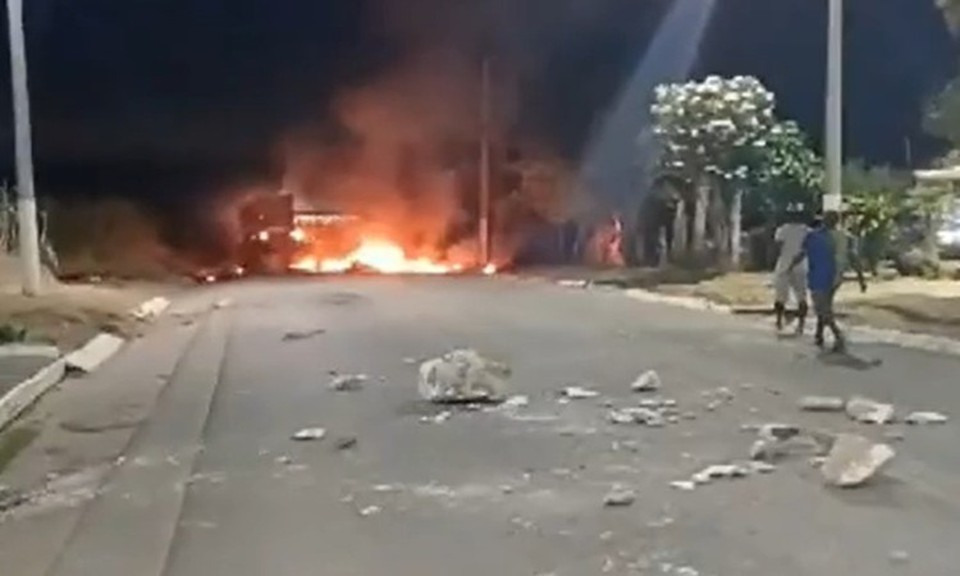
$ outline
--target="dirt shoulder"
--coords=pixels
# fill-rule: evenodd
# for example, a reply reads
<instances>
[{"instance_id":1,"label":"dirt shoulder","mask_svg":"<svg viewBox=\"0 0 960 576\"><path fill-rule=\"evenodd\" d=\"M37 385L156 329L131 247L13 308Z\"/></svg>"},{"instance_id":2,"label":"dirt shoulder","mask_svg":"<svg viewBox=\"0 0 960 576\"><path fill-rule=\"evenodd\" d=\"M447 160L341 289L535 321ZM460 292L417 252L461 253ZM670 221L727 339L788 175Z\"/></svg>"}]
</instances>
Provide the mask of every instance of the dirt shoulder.
<instances>
[{"instance_id":1,"label":"dirt shoulder","mask_svg":"<svg viewBox=\"0 0 960 576\"><path fill-rule=\"evenodd\" d=\"M838 294L838 310L848 315L848 320L876 327L918 333L924 333L960 339L960 280L925 280L913 278L893 278L871 281L867 293L861 293L854 282L845 285ZM666 294L698 297L729 306L744 312L759 312L770 308L772 293L771 274L730 274L698 282L656 285L653 289Z\"/></svg>"},{"instance_id":2,"label":"dirt shoulder","mask_svg":"<svg viewBox=\"0 0 960 576\"><path fill-rule=\"evenodd\" d=\"M960 280L930 280L897 277L891 273L881 273L881 279L871 279L867 293L861 295L854 281L845 286L838 295L838 310L850 322L881 328L923 334L930 334L960 340ZM591 269L580 266L522 270L521 274L557 281L584 281L623 288L639 288L673 296L696 297L733 308L740 313L761 315L772 312L772 273L739 273L725 274L677 269ZM956 262L947 274L957 278Z\"/></svg>"},{"instance_id":3,"label":"dirt shoulder","mask_svg":"<svg viewBox=\"0 0 960 576\"><path fill-rule=\"evenodd\" d=\"M62 284L50 287L37 297L26 297L15 287L4 287L0 293L0 325L25 331L25 341L29 342L54 344L64 351L77 348L99 332L110 332L126 337L136 336L141 327L129 312L146 299L159 295L170 294L172 287L155 284L125 283L116 285Z\"/></svg>"}]
</instances>

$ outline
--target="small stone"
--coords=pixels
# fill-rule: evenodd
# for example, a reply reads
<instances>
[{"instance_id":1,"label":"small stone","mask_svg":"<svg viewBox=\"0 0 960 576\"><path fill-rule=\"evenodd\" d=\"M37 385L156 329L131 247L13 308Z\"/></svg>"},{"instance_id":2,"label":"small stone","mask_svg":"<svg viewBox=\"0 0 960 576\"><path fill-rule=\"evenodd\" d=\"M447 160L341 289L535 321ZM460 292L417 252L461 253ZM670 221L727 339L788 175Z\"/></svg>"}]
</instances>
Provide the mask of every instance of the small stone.
<instances>
[{"instance_id":1,"label":"small stone","mask_svg":"<svg viewBox=\"0 0 960 576\"><path fill-rule=\"evenodd\" d=\"M865 397L855 396L848 400L845 407L847 413L850 418L861 423L876 424L887 424L893 420L895 409L893 405L879 402Z\"/></svg>"},{"instance_id":2,"label":"small stone","mask_svg":"<svg viewBox=\"0 0 960 576\"><path fill-rule=\"evenodd\" d=\"M674 415L671 415L666 418L667 423L674 424L679 423L680 419L679 417Z\"/></svg>"},{"instance_id":3,"label":"small stone","mask_svg":"<svg viewBox=\"0 0 960 576\"><path fill-rule=\"evenodd\" d=\"M359 510L359 515L362 517L368 517L377 514L381 512L381 508L375 505L371 505Z\"/></svg>"},{"instance_id":4,"label":"small stone","mask_svg":"<svg viewBox=\"0 0 960 576\"><path fill-rule=\"evenodd\" d=\"M529 397L522 395L516 395L518 396L513 396L507 399L502 405L506 408L523 408L529 406Z\"/></svg>"},{"instance_id":5,"label":"small stone","mask_svg":"<svg viewBox=\"0 0 960 576\"><path fill-rule=\"evenodd\" d=\"M904 564L909 563L910 557L909 553L903 550L895 550L890 552L889 558L892 563L899 564Z\"/></svg>"},{"instance_id":6,"label":"small stone","mask_svg":"<svg viewBox=\"0 0 960 576\"><path fill-rule=\"evenodd\" d=\"M722 402L718 400L714 400L705 405L705 410L709 412L713 412L717 410L722 404Z\"/></svg>"},{"instance_id":7,"label":"small stone","mask_svg":"<svg viewBox=\"0 0 960 576\"><path fill-rule=\"evenodd\" d=\"M282 465L288 465L292 464L293 460L292 457L284 455L276 458L275 462Z\"/></svg>"},{"instance_id":8,"label":"small stone","mask_svg":"<svg viewBox=\"0 0 960 576\"><path fill-rule=\"evenodd\" d=\"M608 419L611 423L621 425L635 424L636 421L633 415L620 410L613 410L608 413Z\"/></svg>"},{"instance_id":9,"label":"small stone","mask_svg":"<svg viewBox=\"0 0 960 576\"><path fill-rule=\"evenodd\" d=\"M802 430L797 426L788 424L776 423L761 424L758 430L758 436L763 439L778 441L785 441L793 438L801 434Z\"/></svg>"},{"instance_id":10,"label":"small stone","mask_svg":"<svg viewBox=\"0 0 960 576\"><path fill-rule=\"evenodd\" d=\"M669 484L672 488L683 491L692 491L696 489L696 483L692 481L674 481Z\"/></svg>"},{"instance_id":11,"label":"small stone","mask_svg":"<svg viewBox=\"0 0 960 576\"><path fill-rule=\"evenodd\" d=\"M753 471L760 474L769 474L774 472L777 470L777 466L766 462L760 461L755 461L750 463L750 466Z\"/></svg>"},{"instance_id":12,"label":"small stone","mask_svg":"<svg viewBox=\"0 0 960 576\"><path fill-rule=\"evenodd\" d=\"M814 468L822 468L827 458L824 456L815 456L817 457L812 457L808 460L808 464Z\"/></svg>"},{"instance_id":13,"label":"small stone","mask_svg":"<svg viewBox=\"0 0 960 576\"><path fill-rule=\"evenodd\" d=\"M603 504L607 507L624 507L632 505L636 499L636 494L631 490L620 488L615 488L604 497Z\"/></svg>"},{"instance_id":14,"label":"small stone","mask_svg":"<svg viewBox=\"0 0 960 576\"><path fill-rule=\"evenodd\" d=\"M326 435L326 430L323 428L305 428L295 433L292 437L293 440L298 441L317 441L323 439Z\"/></svg>"},{"instance_id":15,"label":"small stone","mask_svg":"<svg viewBox=\"0 0 960 576\"><path fill-rule=\"evenodd\" d=\"M340 451L349 450L355 448L358 444L358 439L353 436L345 436L337 439L335 443L335 448Z\"/></svg>"},{"instance_id":16,"label":"small stone","mask_svg":"<svg viewBox=\"0 0 960 576\"><path fill-rule=\"evenodd\" d=\"M662 386L662 382L657 372L653 370L648 370L638 376L636 380L631 385L631 390L638 393L658 391Z\"/></svg>"},{"instance_id":17,"label":"small stone","mask_svg":"<svg viewBox=\"0 0 960 576\"><path fill-rule=\"evenodd\" d=\"M715 390L715 395L722 400L727 401L731 401L735 398L735 394L730 388L726 387L721 387Z\"/></svg>"},{"instance_id":18,"label":"small stone","mask_svg":"<svg viewBox=\"0 0 960 576\"><path fill-rule=\"evenodd\" d=\"M721 465L714 465L710 466L698 473L694 477L695 482L698 477L710 480L715 479L729 479L742 478L749 475L749 470L741 466L732 464L723 464Z\"/></svg>"},{"instance_id":19,"label":"small stone","mask_svg":"<svg viewBox=\"0 0 960 576\"><path fill-rule=\"evenodd\" d=\"M444 411L432 416L424 416L419 420L423 423L434 424L440 424L445 422L452 417L452 412L448 411Z\"/></svg>"},{"instance_id":20,"label":"small stone","mask_svg":"<svg viewBox=\"0 0 960 576\"><path fill-rule=\"evenodd\" d=\"M563 391L563 396L571 400L591 399L599 397L599 393L597 391L577 386L571 386L565 388Z\"/></svg>"},{"instance_id":21,"label":"small stone","mask_svg":"<svg viewBox=\"0 0 960 576\"><path fill-rule=\"evenodd\" d=\"M839 412L844 410L846 406L845 400L841 397L821 396L804 396L798 403L801 410L815 412Z\"/></svg>"},{"instance_id":22,"label":"small stone","mask_svg":"<svg viewBox=\"0 0 960 576\"><path fill-rule=\"evenodd\" d=\"M858 487L873 478L895 455L895 451L888 445L875 443L862 436L851 434L839 434L821 469L824 478L829 485L840 487Z\"/></svg>"},{"instance_id":23,"label":"small stone","mask_svg":"<svg viewBox=\"0 0 960 576\"><path fill-rule=\"evenodd\" d=\"M929 411L918 411L908 415L905 420L907 424L916 425L939 424L943 424L949 422L949 417L941 413Z\"/></svg>"},{"instance_id":24,"label":"small stone","mask_svg":"<svg viewBox=\"0 0 960 576\"><path fill-rule=\"evenodd\" d=\"M515 490L513 486L507 485L504 485L500 486L501 493L502 493L506 495L512 494Z\"/></svg>"},{"instance_id":25,"label":"small stone","mask_svg":"<svg viewBox=\"0 0 960 576\"><path fill-rule=\"evenodd\" d=\"M600 540L605 542L609 541L613 539L615 535L614 532L610 531L606 531L601 534L599 538Z\"/></svg>"},{"instance_id":26,"label":"small stone","mask_svg":"<svg viewBox=\"0 0 960 576\"><path fill-rule=\"evenodd\" d=\"M368 376L364 374L337 374L332 377L329 386L333 390L342 392L355 391L362 389L363 385L369 380Z\"/></svg>"},{"instance_id":27,"label":"small stone","mask_svg":"<svg viewBox=\"0 0 960 576\"><path fill-rule=\"evenodd\" d=\"M677 576L699 576L699 571L691 567L687 566L683 566L676 569L673 573Z\"/></svg>"}]
</instances>

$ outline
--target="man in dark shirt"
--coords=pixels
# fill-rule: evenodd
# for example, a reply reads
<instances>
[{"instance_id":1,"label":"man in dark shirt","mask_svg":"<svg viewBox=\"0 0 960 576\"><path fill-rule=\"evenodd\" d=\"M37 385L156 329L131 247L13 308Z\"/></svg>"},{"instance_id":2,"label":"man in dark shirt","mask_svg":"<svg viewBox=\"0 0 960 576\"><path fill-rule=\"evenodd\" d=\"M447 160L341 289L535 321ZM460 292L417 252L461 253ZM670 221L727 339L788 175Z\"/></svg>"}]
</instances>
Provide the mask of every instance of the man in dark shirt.
<instances>
[{"instance_id":1,"label":"man in dark shirt","mask_svg":"<svg viewBox=\"0 0 960 576\"><path fill-rule=\"evenodd\" d=\"M851 243L845 232L839 228L839 214L831 212L815 222L813 227L804 240L802 252L796 256L790 268L798 266L806 257L808 269L808 283L817 320L815 338L817 346L824 346L824 328L829 328L834 338L834 351L843 353L846 349L846 342L843 334L837 324L834 313L834 299L849 264L853 264L862 292L866 291L866 283L857 257L850 249Z\"/></svg>"}]
</instances>

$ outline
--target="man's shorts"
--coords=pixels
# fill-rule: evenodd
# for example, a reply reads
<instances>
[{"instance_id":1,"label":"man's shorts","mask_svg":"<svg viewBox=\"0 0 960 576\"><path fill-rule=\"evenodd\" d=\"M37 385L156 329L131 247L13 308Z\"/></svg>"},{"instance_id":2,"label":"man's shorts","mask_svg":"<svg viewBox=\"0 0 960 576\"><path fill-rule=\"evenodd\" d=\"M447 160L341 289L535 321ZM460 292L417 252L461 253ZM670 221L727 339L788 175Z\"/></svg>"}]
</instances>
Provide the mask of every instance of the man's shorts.
<instances>
[{"instance_id":1,"label":"man's shorts","mask_svg":"<svg viewBox=\"0 0 960 576\"><path fill-rule=\"evenodd\" d=\"M775 297L775 301L782 304L786 304L792 292L798 304L807 300L807 277L806 270L800 267L797 267L792 270L777 272L774 279Z\"/></svg>"},{"instance_id":2,"label":"man's shorts","mask_svg":"<svg viewBox=\"0 0 960 576\"><path fill-rule=\"evenodd\" d=\"M817 290L810 291L814 310L816 316L822 318L832 318L834 313L834 298L836 289L823 291Z\"/></svg>"}]
</instances>

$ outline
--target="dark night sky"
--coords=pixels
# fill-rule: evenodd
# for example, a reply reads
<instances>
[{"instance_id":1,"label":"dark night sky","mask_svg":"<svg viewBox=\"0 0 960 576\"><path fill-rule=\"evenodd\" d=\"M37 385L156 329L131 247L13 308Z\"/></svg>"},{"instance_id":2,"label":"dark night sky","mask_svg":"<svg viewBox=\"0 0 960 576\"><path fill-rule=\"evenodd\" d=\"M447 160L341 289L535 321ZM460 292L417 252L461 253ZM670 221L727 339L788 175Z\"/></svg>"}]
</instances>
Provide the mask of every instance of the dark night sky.
<instances>
[{"instance_id":1,"label":"dark night sky","mask_svg":"<svg viewBox=\"0 0 960 576\"><path fill-rule=\"evenodd\" d=\"M485 41L522 76L521 132L569 156L575 156L596 113L610 103L622 81L638 61L667 4L665 0L47 0L27 0L27 23L39 192L65 195L83 192L187 196L232 179L264 175L272 146L289 127L326 121L330 99L344 87L359 85L390 67L407 52L426 46L469 52ZM879 162L902 162L905 137L914 138L920 152L928 155L938 150L919 135L919 107L955 70L956 53L930 0L849 0L847 75L849 154ZM821 123L826 0L718 0L719 9L702 47L697 73L758 74L778 95L781 115L799 120L816 137ZM0 124L3 158L12 165L9 113ZM9 111L9 84L4 83L0 106Z\"/></svg>"}]
</instances>

